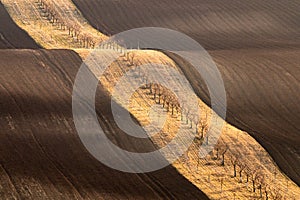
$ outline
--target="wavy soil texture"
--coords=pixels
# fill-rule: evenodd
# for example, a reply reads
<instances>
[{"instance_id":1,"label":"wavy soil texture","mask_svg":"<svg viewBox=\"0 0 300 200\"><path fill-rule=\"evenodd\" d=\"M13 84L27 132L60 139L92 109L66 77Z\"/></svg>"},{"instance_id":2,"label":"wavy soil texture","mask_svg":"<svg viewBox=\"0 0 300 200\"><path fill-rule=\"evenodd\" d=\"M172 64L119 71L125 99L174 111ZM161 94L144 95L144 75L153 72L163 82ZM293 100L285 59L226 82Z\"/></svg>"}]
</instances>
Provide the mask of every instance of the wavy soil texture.
<instances>
[{"instance_id":1,"label":"wavy soil texture","mask_svg":"<svg viewBox=\"0 0 300 200\"><path fill-rule=\"evenodd\" d=\"M11 18L5 8L3 4L0 2L0 49L15 48L20 48L35 49L39 48L39 46L26 32L19 28Z\"/></svg>"},{"instance_id":2,"label":"wavy soil texture","mask_svg":"<svg viewBox=\"0 0 300 200\"><path fill-rule=\"evenodd\" d=\"M74 126L72 115L72 101L71 97L74 78L82 62L81 58L74 51L60 50L0 50L0 108L1 112L0 119L1 132L0 137L0 155L1 159L0 168L0 192L1 198L37 199L208 199L200 190L184 178L171 166L155 172L144 174L135 174L123 173L104 166L90 155L81 143ZM111 100L105 89L100 85L98 86L96 108L101 124L104 128L108 137L117 144L121 142L121 147L132 151L139 149L146 151L151 151L155 148L152 142L147 139L143 140L130 138L120 131L113 120L109 105Z\"/></svg>"},{"instance_id":3,"label":"wavy soil texture","mask_svg":"<svg viewBox=\"0 0 300 200\"><path fill-rule=\"evenodd\" d=\"M195 39L208 50L217 49L246 49L250 48L283 47L299 47L300 43L300 29L299 25L300 21L300 2L296 0L287 1L281 0L264 0L266 1L255 0L246 2L238 0L212 1L206 0L163 0L159 1L151 0L119 0L115 1L107 0L95 0L91 1L79 0L73 0L73 1L92 25L107 34L115 34L129 29L149 26L170 28L184 33Z\"/></svg>"},{"instance_id":4,"label":"wavy soil texture","mask_svg":"<svg viewBox=\"0 0 300 200\"><path fill-rule=\"evenodd\" d=\"M183 32L195 39L209 51L217 64L224 80L228 98L228 114L227 121L237 127L248 132L253 136L265 147L282 170L299 185L300 181L300 157L299 114L300 108L297 102L300 98L298 94L300 87L299 78L300 28L299 13L300 5L299 1L252 1L247 3L235 0L219 1L194 0L180 1L163 0L159 1L120 1L98 0L92 1L72 0L94 27L108 34L112 34L138 27L155 26L171 28ZM188 64L174 56L170 55L177 62L197 93L209 105L209 99L200 75L194 72L192 67L188 67Z\"/></svg>"}]
</instances>

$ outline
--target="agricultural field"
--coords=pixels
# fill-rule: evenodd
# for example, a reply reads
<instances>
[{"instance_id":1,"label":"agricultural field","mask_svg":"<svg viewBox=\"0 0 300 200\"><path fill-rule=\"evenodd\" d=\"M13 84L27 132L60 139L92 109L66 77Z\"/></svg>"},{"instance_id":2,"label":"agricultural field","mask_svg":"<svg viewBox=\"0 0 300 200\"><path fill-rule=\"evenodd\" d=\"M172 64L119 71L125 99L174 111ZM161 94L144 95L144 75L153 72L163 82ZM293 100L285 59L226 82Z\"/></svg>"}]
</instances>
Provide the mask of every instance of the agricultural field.
<instances>
[{"instance_id":1,"label":"agricultural field","mask_svg":"<svg viewBox=\"0 0 300 200\"><path fill-rule=\"evenodd\" d=\"M0 2L0 49L15 48L23 48L34 49L39 48L39 44L38 46L35 41L23 30L19 28L11 18L9 14L5 9L4 5Z\"/></svg>"},{"instance_id":2,"label":"agricultural field","mask_svg":"<svg viewBox=\"0 0 300 200\"><path fill-rule=\"evenodd\" d=\"M238 199L295 200L300 198L300 157L299 114L300 40L300 2L293 0L288 2L271 0L244 2L236 0L215 1L201 0L170 1L104 0L85 1L81 0L0 0L0 195L0 199L217 199ZM165 162L171 161L178 151L186 147L188 137L193 136L193 140L184 153L168 166L151 172L129 173L114 169L99 161L85 145L74 120L74 96L76 74L83 65L98 82L95 97L95 104L87 108L95 108L96 117L107 138L115 145L128 152L143 153L163 149L178 137L178 146L162 154ZM215 63L223 79L227 98L227 114L225 120L218 116L219 110L211 110L210 94L203 78L190 63L175 54L165 51L122 46L110 40L112 35L137 27L163 27L179 31L193 38L206 49ZM137 125L146 137L142 139L128 134L120 125L113 109L121 113L128 111L134 123L130 129ZM139 66L149 66L153 70L158 65L168 66L155 72L156 76L177 86L180 93L176 94L171 89L152 81L146 77L147 71ZM131 82L124 82L119 94L131 94L128 103L125 95L118 95L117 86L125 75L142 84L137 90ZM106 62L117 50L119 57L102 72L101 66L93 65L97 59ZM220 137L213 145L214 138L211 134L217 124L223 124ZM174 71L187 79L192 90L183 87ZM117 163L124 163L124 158L115 151L110 156ZM205 157L200 157L199 148L214 145ZM187 102L193 99L201 111L197 115ZM97 139L87 126L85 135L89 140ZM89 124L88 112L80 116L84 123ZM134 166L134 161L125 165ZM82 99L84 105L90 103ZM99 52L105 52L97 57ZM183 102L178 97L184 97Z\"/></svg>"},{"instance_id":3,"label":"agricultural field","mask_svg":"<svg viewBox=\"0 0 300 200\"><path fill-rule=\"evenodd\" d=\"M246 3L234 0L222 1L197 1L193 0L172 2L165 0L159 2L153 1L106 1L88 1L75 0L73 1L93 26L104 32L114 34L131 28L149 26L169 28L183 32L195 39L208 50L212 57L218 64L219 69L223 76L228 98L228 113L227 118L228 122L254 136L268 151L283 171L299 184L300 180L299 168L300 164L299 153L299 106L295 100L300 86L298 79L300 73L298 68L300 61L298 57L300 40L299 29L299 13L300 5L298 1L262 1L253 1ZM205 88L199 88L204 85L195 72L185 72L186 76L194 87L197 93L205 102L210 103ZM193 68L184 63L181 68L184 72ZM118 10L119 15L107 14L111 10Z\"/></svg>"}]
</instances>

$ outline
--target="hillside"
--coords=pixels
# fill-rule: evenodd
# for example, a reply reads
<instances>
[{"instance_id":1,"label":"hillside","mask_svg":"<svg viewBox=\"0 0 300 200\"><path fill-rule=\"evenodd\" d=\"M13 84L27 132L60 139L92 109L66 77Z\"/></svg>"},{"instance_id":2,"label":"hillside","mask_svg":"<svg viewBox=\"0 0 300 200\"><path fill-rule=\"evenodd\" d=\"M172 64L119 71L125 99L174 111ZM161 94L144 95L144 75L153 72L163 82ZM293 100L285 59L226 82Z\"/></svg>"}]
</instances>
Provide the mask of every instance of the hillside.
<instances>
[{"instance_id":1,"label":"hillside","mask_svg":"<svg viewBox=\"0 0 300 200\"><path fill-rule=\"evenodd\" d=\"M72 0L93 26L106 33L112 34L132 28L143 26L158 26L171 28L184 32L195 39L208 50L216 61L223 76L228 97L228 112L227 122L247 132L256 138L268 151L284 172L299 185L300 181L299 166L300 160L299 139L299 114L300 109L296 102L300 99L296 91L299 91L298 69L299 61L298 57L300 40L299 33L299 11L300 5L298 1L291 1L287 4L283 1L253 1L245 3L233 0L218 2L189 0L184 2L163 0L159 2L151 1L90 1ZM202 85L200 76L193 72L189 72L190 68L184 61L176 60L180 67L194 87L201 98L208 104L206 88L198 88ZM118 15L113 15L114 11L118 11ZM279 14L284 17L278 18Z\"/></svg>"},{"instance_id":2,"label":"hillside","mask_svg":"<svg viewBox=\"0 0 300 200\"><path fill-rule=\"evenodd\" d=\"M254 184L262 184L261 191L268 193L270 199L297 199L300 194L299 188L293 181L299 185L300 160L299 115L298 97L300 72L298 68L299 40L297 2L286 4L280 1L255 1L243 3L233 0L228 0L224 3L201 0L187 0L188 4L177 1L164 0L159 4L153 1L89 1L73 0L77 7L70 0L46 1L55 12L58 18L49 18L46 8L38 1L28 0L24 1L2 0L13 21L31 36L37 42L45 48L74 49L81 57L74 52L65 50L39 50L1 51L0 61L2 97L0 104L3 131L0 166L1 197L36 198L67 198L142 199L146 197L152 199L206 199L201 190L211 199L261 199L258 188L253 192L250 184L251 178L260 175ZM227 92L228 110L227 123L223 129L221 137L213 152L203 159L198 157L199 141L205 141L198 136L187 152L170 166L157 172L139 175L125 174L108 168L93 159L81 144L73 124L71 104L71 95L74 78L82 59L86 57L94 47L96 43L108 39L99 30L109 35L127 29L146 25L167 27L184 32L196 39L207 48L218 66L224 79ZM106 72L98 88L96 105L102 127L107 130L107 136L121 147L130 151L151 151L155 148L165 146L174 136L178 124L183 125L185 134L195 134L194 118L188 118L188 113L181 111L174 115L166 112L169 117L161 132L149 140L137 140L125 135L117 127L110 113L110 98L115 82L126 71L144 63L163 63L184 73L197 93L202 112L205 111L206 119L211 111L202 101L210 104L205 85L200 77L188 63L166 52L134 50L132 60L124 53ZM119 109L127 109L142 126L149 125L150 107L158 103L149 92L147 86L137 90L131 98L131 106ZM232 176L233 168L232 163L238 155L243 155L238 161L237 170L243 170L238 177ZM225 144L229 149L225 156L225 165L220 165L221 159L220 152ZM3 48L13 48L5 40ZM274 13L284 16L280 19ZM83 16L87 17L93 28ZM15 46L23 43L16 41ZM105 48L113 48L109 44Z\"/></svg>"},{"instance_id":3,"label":"hillside","mask_svg":"<svg viewBox=\"0 0 300 200\"><path fill-rule=\"evenodd\" d=\"M300 108L296 101L300 98L297 92L300 88L300 84L298 78L300 75L299 67L300 60L297 56L300 51L296 50L245 51L216 51L211 53L218 66L223 77L227 94L228 111L226 120L243 130L245 130L264 146L282 170L299 185L300 179L300 161L299 157L300 153L299 144L300 140L299 131L299 112ZM209 100L207 96L207 91L199 77L191 67L180 67L187 76L196 92L203 100L209 104ZM171 55L170 56L179 62L180 66L189 66Z\"/></svg>"},{"instance_id":4,"label":"hillside","mask_svg":"<svg viewBox=\"0 0 300 200\"><path fill-rule=\"evenodd\" d=\"M300 2L296 0L292 0L287 2L283 0L253 0L248 2L237 0L209 1L210 0L163 0L159 1L153 0L126 0L122 1L100 0L87 1L83 0L72 0L90 23L96 28L107 34L115 34L129 29L149 26L170 28L184 33L196 40L208 50L221 49L239 49L260 48L273 47L271 48L296 47L300 47L300 37L299 18Z\"/></svg>"},{"instance_id":5,"label":"hillside","mask_svg":"<svg viewBox=\"0 0 300 200\"><path fill-rule=\"evenodd\" d=\"M200 190L188 181L171 166L152 173L142 174L135 174L123 173L104 166L89 154L81 143L75 129L72 117L72 107L71 96L73 82L77 71L81 63L80 57L72 51L62 50L0 50L0 108L1 112L0 119L1 132L0 137L0 156L1 160L0 167L0 192L1 198L38 199L165 199L208 199ZM144 151L149 151L155 148L150 140L138 140L124 136L113 121L109 108L110 98L100 84L97 93L97 101L96 107L99 117L106 120L100 120L102 126L108 130L107 135L117 143L121 143L123 148L131 150L138 148Z\"/></svg>"},{"instance_id":6,"label":"hillside","mask_svg":"<svg viewBox=\"0 0 300 200\"><path fill-rule=\"evenodd\" d=\"M25 31L18 27L15 23L11 18L5 8L1 1L0 4L0 49L11 48L22 48L35 49L39 48L39 46Z\"/></svg>"}]
</instances>

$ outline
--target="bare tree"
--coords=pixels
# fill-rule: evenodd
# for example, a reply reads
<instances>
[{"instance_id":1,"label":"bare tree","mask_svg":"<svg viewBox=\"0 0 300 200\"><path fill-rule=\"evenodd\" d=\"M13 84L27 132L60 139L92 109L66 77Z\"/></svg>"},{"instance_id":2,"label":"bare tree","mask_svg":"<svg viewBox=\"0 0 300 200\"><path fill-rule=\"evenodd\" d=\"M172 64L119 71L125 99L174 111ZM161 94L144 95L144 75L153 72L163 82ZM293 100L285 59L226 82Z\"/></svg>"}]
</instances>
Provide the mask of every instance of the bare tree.
<instances>
[{"instance_id":1,"label":"bare tree","mask_svg":"<svg viewBox=\"0 0 300 200\"><path fill-rule=\"evenodd\" d=\"M262 190L264 188L262 188L264 185L266 180L265 179L265 175L261 173L260 173L257 179L257 182L260 195L260 197L261 199L263 195Z\"/></svg>"},{"instance_id":2,"label":"bare tree","mask_svg":"<svg viewBox=\"0 0 300 200\"><path fill-rule=\"evenodd\" d=\"M162 86L159 86L158 91L158 104L161 104L161 98L163 94L164 90Z\"/></svg>"},{"instance_id":3,"label":"bare tree","mask_svg":"<svg viewBox=\"0 0 300 200\"><path fill-rule=\"evenodd\" d=\"M186 124L188 124L189 119L189 115L191 111L190 110L187 106L186 108Z\"/></svg>"},{"instance_id":4,"label":"bare tree","mask_svg":"<svg viewBox=\"0 0 300 200\"><path fill-rule=\"evenodd\" d=\"M246 165L245 161L244 161L240 159L239 160L238 164L239 168L239 178L240 178L239 182L242 183L242 173L246 167Z\"/></svg>"},{"instance_id":5,"label":"bare tree","mask_svg":"<svg viewBox=\"0 0 300 200\"><path fill-rule=\"evenodd\" d=\"M195 132L197 136L198 134L198 126L200 122L199 116L197 115L194 116L194 121L196 129L196 131Z\"/></svg>"},{"instance_id":6,"label":"bare tree","mask_svg":"<svg viewBox=\"0 0 300 200\"><path fill-rule=\"evenodd\" d=\"M172 98L171 101L170 105L171 107L171 111L172 117L174 115L174 111L176 104L177 103L175 99Z\"/></svg>"},{"instance_id":7,"label":"bare tree","mask_svg":"<svg viewBox=\"0 0 300 200\"><path fill-rule=\"evenodd\" d=\"M153 84L152 87L153 93L153 97L154 101L156 101L156 97L158 92L158 85L157 84Z\"/></svg>"},{"instance_id":8,"label":"bare tree","mask_svg":"<svg viewBox=\"0 0 300 200\"><path fill-rule=\"evenodd\" d=\"M163 109L166 105L168 96L165 94L162 95L163 105ZM166 91L165 92L166 94Z\"/></svg>"},{"instance_id":9,"label":"bare tree","mask_svg":"<svg viewBox=\"0 0 300 200\"><path fill-rule=\"evenodd\" d=\"M80 41L82 41L82 46L83 48L87 47L87 34L86 33L82 33L80 37L81 38Z\"/></svg>"},{"instance_id":10,"label":"bare tree","mask_svg":"<svg viewBox=\"0 0 300 200\"><path fill-rule=\"evenodd\" d=\"M204 136L204 135L208 130L208 124L207 119L202 119L199 121L200 131L200 138L201 140Z\"/></svg>"},{"instance_id":11,"label":"bare tree","mask_svg":"<svg viewBox=\"0 0 300 200\"><path fill-rule=\"evenodd\" d=\"M133 52L129 52L128 55L128 59L131 65L134 65L135 53Z\"/></svg>"},{"instance_id":12,"label":"bare tree","mask_svg":"<svg viewBox=\"0 0 300 200\"><path fill-rule=\"evenodd\" d=\"M249 179L250 174L251 176L251 170L247 165L244 170L244 171L246 175L246 182L248 185Z\"/></svg>"},{"instance_id":13,"label":"bare tree","mask_svg":"<svg viewBox=\"0 0 300 200\"><path fill-rule=\"evenodd\" d=\"M238 163L239 160L238 157L237 153L235 153L231 152L230 161L233 167L233 177L236 177L236 167Z\"/></svg>"},{"instance_id":14,"label":"bare tree","mask_svg":"<svg viewBox=\"0 0 300 200\"><path fill-rule=\"evenodd\" d=\"M81 33L81 27L77 24L75 24L74 27L74 34L76 38L77 43L79 41L79 37Z\"/></svg>"},{"instance_id":15,"label":"bare tree","mask_svg":"<svg viewBox=\"0 0 300 200\"><path fill-rule=\"evenodd\" d=\"M251 178L252 184L252 188L253 190L251 191L256 192L256 183L261 174L260 170L256 169L253 169L252 171Z\"/></svg>"},{"instance_id":16,"label":"bare tree","mask_svg":"<svg viewBox=\"0 0 300 200\"><path fill-rule=\"evenodd\" d=\"M221 166L225 166L225 155L228 149L228 146L226 145L221 145L220 148L220 150L219 150L222 157L221 164Z\"/></svg>"}]
</instances>

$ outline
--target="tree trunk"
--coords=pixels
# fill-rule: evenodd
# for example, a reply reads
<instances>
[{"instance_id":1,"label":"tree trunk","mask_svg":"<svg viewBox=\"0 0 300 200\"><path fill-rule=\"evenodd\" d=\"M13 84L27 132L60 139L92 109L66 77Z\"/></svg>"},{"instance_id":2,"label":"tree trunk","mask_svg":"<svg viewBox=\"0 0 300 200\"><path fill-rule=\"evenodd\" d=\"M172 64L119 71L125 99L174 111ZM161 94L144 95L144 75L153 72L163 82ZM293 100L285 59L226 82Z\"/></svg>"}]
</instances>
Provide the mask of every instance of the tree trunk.
<instances>
[{"instance_id":1,"label":"tree trunk","mask_svg":"<svg viewBox=\"0 0 300 200\"><path fill-rule=\"evenodd\" d=\"M234 169L234 177L236 177L236 164L233 165Z\"/></svg>"},{"instance_id":2,"label":"tree trunk","mask_svg":"<svg viewBox=\"0 0 300 200\"><path fill-rule=\"evenodd\" d=\"M262 187L263 186L259 185L260 194L260 198L262 198Z\"/></svg>"}]
</instances>

